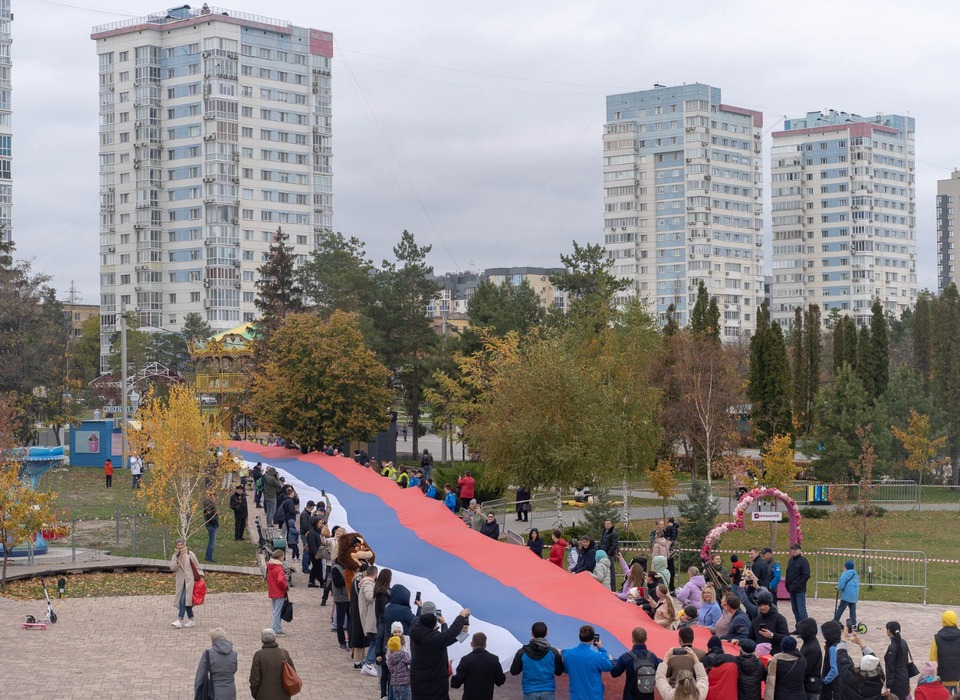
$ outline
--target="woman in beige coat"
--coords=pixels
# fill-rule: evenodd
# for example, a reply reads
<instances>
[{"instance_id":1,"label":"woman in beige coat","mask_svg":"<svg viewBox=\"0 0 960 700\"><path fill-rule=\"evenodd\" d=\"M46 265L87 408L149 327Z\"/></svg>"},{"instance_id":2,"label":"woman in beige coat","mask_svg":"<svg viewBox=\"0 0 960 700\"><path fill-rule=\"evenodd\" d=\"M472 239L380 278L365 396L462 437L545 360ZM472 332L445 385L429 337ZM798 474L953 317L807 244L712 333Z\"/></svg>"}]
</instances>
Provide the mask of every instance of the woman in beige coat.
<instances>
[{"instance_id":1,"label":"woman in beige coat","mask_svg":"<svg viewBox=\"0 0 960 700\"><path fill-rule=\"evenodd\" d=\"M173 628L195 627L192 602L194 583L194 566L199 576L203 576L203 572L194 553L188 550L185 543L182 539L177 539L175 549L170 566L170 570L176 573L176 586L174 598L174 603L178 610L178 619L172 623ZM188 619L184 622L185 613Z\"/></svg>"}]
</instances>

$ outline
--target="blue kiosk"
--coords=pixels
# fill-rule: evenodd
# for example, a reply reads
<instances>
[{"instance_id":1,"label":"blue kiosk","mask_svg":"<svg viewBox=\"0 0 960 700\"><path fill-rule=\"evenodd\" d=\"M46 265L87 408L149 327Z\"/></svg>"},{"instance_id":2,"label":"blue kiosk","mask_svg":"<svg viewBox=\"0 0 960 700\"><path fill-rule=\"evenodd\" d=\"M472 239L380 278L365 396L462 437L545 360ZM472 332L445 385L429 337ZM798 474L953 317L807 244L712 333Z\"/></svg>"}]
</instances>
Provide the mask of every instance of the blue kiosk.
<instances>
[{"instance_id":1,"label":"blue kiosk","mask_svg":"<svg viewBox=\"0 0 960 700\"><path fill-rule=\"evenodd\" d=\"M103 468L105 461L109 458L117 468L122 468L122 436L122 432L114 419L83 420L80 426L70 431L70 466L79 466Z\"/></svg>"}]
</instances>

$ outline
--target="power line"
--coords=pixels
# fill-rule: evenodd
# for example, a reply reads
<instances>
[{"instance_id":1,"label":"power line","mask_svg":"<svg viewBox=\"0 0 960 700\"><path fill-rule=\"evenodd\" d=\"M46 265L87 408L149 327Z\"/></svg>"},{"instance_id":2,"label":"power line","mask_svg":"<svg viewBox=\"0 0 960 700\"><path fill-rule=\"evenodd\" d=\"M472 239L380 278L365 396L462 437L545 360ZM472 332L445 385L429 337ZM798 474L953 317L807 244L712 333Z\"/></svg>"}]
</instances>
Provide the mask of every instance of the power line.
<instances>
[{"instance_id":1,"label":"power line","mask_svg":"<svg viewBox=\"0 0 960 700\"><path fill-rule=\"evenodd\" d=\"M96 14L102 14L128 18L136 17L136 15L90 6L80 5L72 3L64 2L60 0L25 0L29 2L44 5L58 7L63 7Z\"/></svg>"}]
</instances>

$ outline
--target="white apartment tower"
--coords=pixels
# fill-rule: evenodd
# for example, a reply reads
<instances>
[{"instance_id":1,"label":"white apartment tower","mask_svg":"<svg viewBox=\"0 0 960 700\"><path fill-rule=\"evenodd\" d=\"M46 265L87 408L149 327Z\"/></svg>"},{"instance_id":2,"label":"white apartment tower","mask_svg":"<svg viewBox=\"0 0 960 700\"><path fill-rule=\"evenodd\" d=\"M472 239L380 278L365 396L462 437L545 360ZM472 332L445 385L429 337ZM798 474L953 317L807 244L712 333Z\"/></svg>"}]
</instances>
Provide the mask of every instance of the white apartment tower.
<instances>
[{"instance_id":1,"label":"white apartment tower","mask_svg":"<svg viewBox=\"0 0 960 700\"><path fill-rule=\"evenodd\" d=\"M824 323L832 311L851 316L859 326L869 323L873 301L879 297L886 312L898 317L916 301L915 166L914 118L897 115L860 116L832 110L810 113L799 119L784 119L784 129L773 133L772 188L773 277L771 318L785 327L792 325L795 307L818 303Z\"/></svg>"},{"instance_id":2,"label":"white apartment tower","mask_svg":"<svg viewBox=\"0 0 960 700\"><path fill-rule=\"evenodd\" d=\"M100 238L102 354L107 354L117 315L124 309L135 312L142 326L178 332L187 313L199 312L215 330L225 330L254 319L255 280L277 229L283 228L301 261L315 248L318 235L332 227L331 75L332 35L279 20L205 6L197 10L184 6L144 17L93 28L99 61L101 234Z\"/></svg>"},{"instance_id":3,"label":"white apartment tower","mask_svg":"<svg viewBox=\"0 0 960 700\"><path fill-rule=\"evenodd\" d=\"M956 224L957 217L955 213L960 207L960 170L954 169L949 179L938 180L936 208L937 220L937 272L938 284L937 291L940 295L951 284L958 284L958 279L956 268L956 245L958 241L960 230Z\"/></svg>"},{"instance_id":4,"label":"white apartment tower","mask_svg":"<svg viewBox=\"0 0 960 700\"><path fill-rule=\"evenodd\" d=\"M11 11L11 0L0 0L0 240L11 242L12 238L12 115L11 92L12 88L11 75L12 67L11 52L13 15Z\"/></svg>"},{"instance_id":5,"label":"white apartment tower","mask_svg":"<svg viewBox=\"0 0 960 700\"><path fill-rule=\"evenodd\" d=\"M717 298L723 311L722 334L727 341L752 334L756 326L755 313L763 299L762 192L761 130L764 122L760 112L722 104L720 89L698 83L608 96L604 140L604 242L615 274L633 283L621 303L630 295L640 295L663 324L670 304L674 304L680 325L686 325L695 300L699 281L704 281L710 294Z\"/></svg>"}]
</instances>

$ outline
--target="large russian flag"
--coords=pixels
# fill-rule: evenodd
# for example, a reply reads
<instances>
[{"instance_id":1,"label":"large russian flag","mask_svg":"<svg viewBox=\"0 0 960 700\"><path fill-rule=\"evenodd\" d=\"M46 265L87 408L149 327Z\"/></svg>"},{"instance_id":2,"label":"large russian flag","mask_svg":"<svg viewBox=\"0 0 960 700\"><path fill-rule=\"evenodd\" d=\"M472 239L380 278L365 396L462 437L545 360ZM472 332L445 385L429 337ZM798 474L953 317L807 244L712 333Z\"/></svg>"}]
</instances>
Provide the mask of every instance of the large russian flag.
<instances>
[{"instance_id":1,"label":"large russian flag","mask_svg":"<svg viewBox=\"0 0 960 700\"><path fill-rule=\"evenodd\" d=\"M376 555L377 565L394 570L393 583L403 583L413 592L422 591L424 600L434 600L449 621L465 606L471 609L471 632L482 631L488 635L488 649L499 656L507 667L517 649L529 639L532 622L546 622L551 643L560 648L577 645L580 625L591 624L600 633L604 647L615 657L629 649L632 630L639 625L648 630L648 648L661 657L678 643L676 633L656 625L640 608L624 603L587 574L573 575L522 547L495 541L470 529L438 501L425 498L418 489L401 489L393 482L345 457L329 457L318 452L304 455L292 450L266 447L250 442L235 442L234 447L247 461L261 461L286 473L304 503L306 499L320 500L322 489L333 502L332 524L341 524L364 535ZM449 648L453 660L470 651L467 643ZM708 632L698 629L701 643L705 648Z\"/></svg>"}]
</instances>

